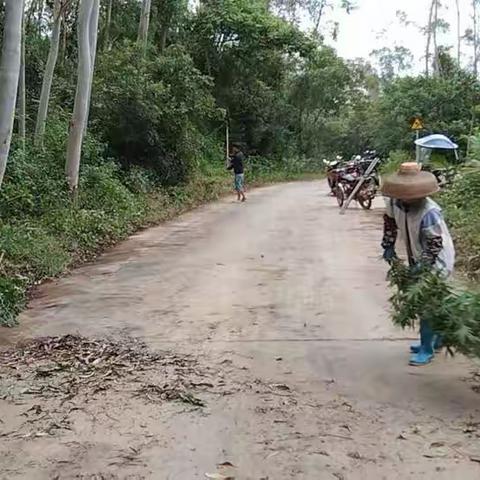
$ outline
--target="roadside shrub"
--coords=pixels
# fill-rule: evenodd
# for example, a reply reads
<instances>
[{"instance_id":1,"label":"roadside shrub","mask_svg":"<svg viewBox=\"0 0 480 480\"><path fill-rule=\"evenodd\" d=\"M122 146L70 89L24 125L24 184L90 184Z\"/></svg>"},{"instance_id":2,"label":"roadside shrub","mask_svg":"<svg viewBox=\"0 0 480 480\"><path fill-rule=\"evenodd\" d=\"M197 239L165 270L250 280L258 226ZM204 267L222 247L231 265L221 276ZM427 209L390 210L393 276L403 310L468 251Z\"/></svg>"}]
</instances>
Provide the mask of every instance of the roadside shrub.
<instances>
[{"instance_id":1,"label":"roadside shrub","mask_svg":"<svg viewBox=\"0 0 480 480\"><path fill-rule=\"evenodd\" d=\"M0 326L14 326L17 322L16 317L24 307L26 302L26 283L23 279L1 275L0 276Z\"/></svg>"},{"instance_id":2,"label":"roadside shrub","mask_svg":"<svg viewBox=\"0 0 480 480\"><path fill-rule=\"evenodd\" d=\"M415 161L409 152L401 150L394 150L396 151L391 151L386 162L382 163L380 167L380 173L384 175L388 175L394 173L399 169L401 164L407 162Z\"/></svg>"},{"instance_id":3,"label":"roadside shrub","mask_svg":"<svg viewBox=\"0 0 480 480\"><path fill-rule=\"evenodd\" d=\"M69 255L64 250L61 243L52 234L48 229L37 223L29 222L25 223L4 224L0 225L0 250L3 256L3 270L11 274L19 273L30 281L34 282L46 277L51 277L60 273L64 270L70 259Z\"/></svg>"},{"instance_id":4,"label":"roadside shrub","mask_svg":"<svg viewBox=\"0 0 480 480\"><path fill-rule=\"evenodd\" d=\"M457 252L457 266L471 277L477 280L480 279L480 232L478 227L480 224L480 168L467 168L463 169L456 179L452 187L442 194L440 200L445 212L447 221L452 230L453 235Z\"/></svg>"}]
</instances>

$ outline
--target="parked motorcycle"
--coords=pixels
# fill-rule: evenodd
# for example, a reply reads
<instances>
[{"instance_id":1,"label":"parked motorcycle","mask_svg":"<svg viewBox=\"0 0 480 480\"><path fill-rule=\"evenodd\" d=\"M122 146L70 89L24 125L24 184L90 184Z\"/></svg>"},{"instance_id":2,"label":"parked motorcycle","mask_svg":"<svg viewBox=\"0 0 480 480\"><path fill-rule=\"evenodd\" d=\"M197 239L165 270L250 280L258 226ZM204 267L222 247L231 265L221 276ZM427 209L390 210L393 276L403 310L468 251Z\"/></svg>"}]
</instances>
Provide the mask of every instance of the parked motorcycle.
<instances>
[{"instance_id":1,"label":"parked motorcycle","mask_svg":"<svg viewBox=\"0 0 480 480\"><path fill-rule=\"evenodd\" d=\"M337 185L335 189L335 194L339 207L342 208L346 200L352 193L358 183L363 178L364 173L357 163L347 165L347 166L339 172ZM363 209L367 210L371 208L378 189L378 180L373 173L367 177L353 199L358 202Z\"/></svg>"},{"instance_id":2,"label":"parked motorcycle","mask_svg":"<svg viewBox=\"0 0 480 480\"><path fill-rule=\"evenodd\" d=\"M342 157L337 156L335 160L331 161L324 159L323 162L326 165L327 181L331 191L331 194L334 195L335 193L335 189L338 183L338 176L342 159Z\"/></svg>"}]
</instances>

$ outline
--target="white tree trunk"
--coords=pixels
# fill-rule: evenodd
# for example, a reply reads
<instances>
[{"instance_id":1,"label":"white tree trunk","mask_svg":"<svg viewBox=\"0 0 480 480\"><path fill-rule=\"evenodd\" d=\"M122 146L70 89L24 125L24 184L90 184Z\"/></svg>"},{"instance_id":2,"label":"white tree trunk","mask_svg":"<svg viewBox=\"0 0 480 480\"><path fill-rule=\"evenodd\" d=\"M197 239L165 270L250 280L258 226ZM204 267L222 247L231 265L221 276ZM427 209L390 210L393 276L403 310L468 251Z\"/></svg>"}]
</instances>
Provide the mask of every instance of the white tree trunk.
<instances>
[{"instance_id":1,"label":"white tree trunk","mask_svg":"<svg viewBox=\"0 0 480 480\"><path fill-rule=\"evenodd\" d=\"M24 0L6 0L5 7L5 19L3 40L2 47L2 53L0 61L0 187L2 183L8 159L12 135L14 121L16 101L18 88L21 59L22 25Z\"/></svg>"},{"instance_id":2,"label":"white tree trunk","mask_svg":"<svg viewBox=\"0 0 480 480\"><path fill-rule=\"evenodd\" d=\"M435 0L432 0L429 13L429 17L426 34L427 34L426 50L425 59L425 72L427 77L429 76L430 64L430 51L432 35L433 23L433 16L434 12Z\"/></svg>"},{"instance_id":3,"label":"white tree trunk","mask_svg":"<svg viewBox=\"0 0 480 480\"><path fill-rule=\"evenodd\" d=\"M60 41L62 17L62 0L55 0L54 9L54 15L51 41L49 53L45 69L41 92L35 130L35 144L40 147L43 143L43 140L46 124L52 84L53 83L54 73L57 61Z\"/></svg>"},{"instance_id":4,"label":"white tree trunk","mask_svg":"<svg viewBox=\"0 0 480 480\"><path fill-rule=\"evenodd\" d=\"M473 62L473 66L474 72L476 79L478 76L478 25L477 4L477 0L473 0L473 45L474 49Z\"/></svg>"},{"instance_id":5,"label":"white tree trunk","mask_svg":"<svg viewBox=\"0 0 480 480\"><path fill-rule=\"evenodd\" d=\"M19 133L22 143L23 149L25 149L26 133L26 98L25 59L25 43L26 39L25 34L25 20L23 17L22 22L22 29L21 52L21 63L19 80L18 97L17 101L18 103L18 123Z\"/></svg>"},{"instance_id":6,"label":"white tree trunk","mask_svg":"<svg viewBox=\"0 0 480 480\"><path fill-rule=\"evenodd\" d=\"M146 49L148 40L148 35L150 19L151 4L151 0L142 0L142 7L139 26L138 39L138 43L142 45L144 49Z\"/></svg>"},{"instance_id":7,"label":"white tree trunk","mask_svg":"<svg viewBox=\"0 0 480 480\"><path fill-rule=\"evenodd\" d=\"M459 68L461 64L461 13L459 0L456 0L456 4L457 24L457 64Z\"/></svg>"},{"instance_id":8,"label":"white tree trunk","mask_svg":"<svg viewBox=\"0 0 480 480\"><path fill-rule=\"evenodd\" d=\"M78 186L80 160L89 100L89 85L91 77L91 62L89 28L91 16L93 11L94 4L94 0L81 0L78 21L78 44L79 54L77 87L73 114L70 124L70 129L67 150L67 154L65 171L68 183L71 191L75 192Z\"/></svg>"},{"instance_id":9,"label":"white tree trunk","mask_svg":"<svg viewBox=\"0 0 480 480\"><path fill-rule=\"evenodd\" d=\"M94 0L94 5L89 24L89 38L90 60L90 75L89 84L88 99L87 112L85 124L85 135L87 130L90 110L90 101L94 75L96 56L98 36L98 29L100 10L100 0Z\"/></svg>"},{"instance_id":10,"label":"white tree trunk","mask_svg":"<svg viewBox=\"0 0 480 480\"><path fill-rule=\"evenodd\" d=\"M42 32L42 26L44 7L44 0L38 0L38 16L37 21L38 35L40 36Z\"/></svg>"},{"instance_id":11,"label":"white tree trunk","mask_svg":"<svg viewBox=\"0 0 480 480\"><path fill-rule=\"evenodd\" d=\"M438 45L437 37L438 29L438 9L439 7L438 0L434 0L434 17L433 32L434 54L434 75L440 75L440 63Z\"/></svg>"}]
</instances>

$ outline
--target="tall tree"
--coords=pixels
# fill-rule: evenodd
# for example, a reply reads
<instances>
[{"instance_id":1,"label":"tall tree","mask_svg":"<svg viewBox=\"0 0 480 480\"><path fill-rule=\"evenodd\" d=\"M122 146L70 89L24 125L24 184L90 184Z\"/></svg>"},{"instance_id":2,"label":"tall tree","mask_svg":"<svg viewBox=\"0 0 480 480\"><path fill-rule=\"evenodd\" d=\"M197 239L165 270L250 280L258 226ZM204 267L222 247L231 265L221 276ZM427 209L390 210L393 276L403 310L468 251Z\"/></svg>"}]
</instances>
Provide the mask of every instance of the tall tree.
<instances>
[{"instance_id":1,"label":"tall tree","mask_svg":"<svg viewBox=\"0 0 480 480\"><path fill-rule=\"evenodd\" d=\"M60 40L62 17L62 0L55 0L53 12L53 25L49 52L44 74L35 129L35 144L38 146L42 145L44 136L51 91L58 55Z\"/></svg>"},{"instance_id":2,"label":"tall tree","mask_svg":"<svg viewBox=\"0 0 480 480\"><path fill-rule=\"evenodd\" d=\"M478 54L479 56L478 47L478 6L479 0L472 0L473 14L473 38L472 36L473 43L473 68L475 77L478 77Z\"/></svg>"},{"instance_id":3,"label":"tall tree","mask_svg":"<svg viewBox=\"0 0 480 480\"><path fill-rule=\"evenodd\" d=\"M86 124L90 100L92 75L92 60L94 57L92 50L96 44L98 31L89 32L95 24L95 16L99 15L98 9L100 5L99 0L81 0L80 8L78 18L78 51L79 49L77 87L73 114L70 125L70 130L67 148L67 154L65 170L68 183L71 191L75 193L78 187L79 174L82 146L84 136L86 129Z\"/></svg>"},{"instance_id":4,"label":"tall tree","mask_svg":"<svg viewBox=\"0 0 480 480\"><path fill-rule=\"evenodd\" d=\"M89 117L90 107L90 101L93 82L95 66L97 46L98 32L99 19L100 11L100 0L94 0L94 5L92 14L90 18L89 29L90 62L90 74L89 85L87 111L85 125L85 130L87 129Z\"/></svg>"},{"instance_id":5,"label":"tall tree","mask_svg":"<svg viewBox=\"0 0 480 480\"><path fill-rule=\"evenodd\" d=\"M158 26L156 30L159 34L159 39L158 43L160 52L164 50L167 44L167 40L170 33L174 27L182 18L185 13L188 12L188 2L185 0L161 0L156 3L156 10L154 15Z\"/></svg>"},{"instance_id":6,"label":"tall tree","mask_svg":"<svg viewBox=\"0 0 480 480\"><path fill-rule=\"evenodd\" d=\"M433 35L434 55L433 70L435 75L438 75L440 72L440 66L438 46L438 41L437 36L439 24L439 17L438 13L439 5L439 0L433 0L434 9L433 16Z\"/></svg>"},{"instance_id":7,"label":"tall tree","mask_svg":"<svg viewBox=\"0 0 480 480\"><path fill-rule=\"evenodd\" d=\"M26 37L25 24L25 20L26 19L22 18L22 29L21 52L21 63L19 80L18 97L17 101L18 105L18 129L20 137L22 142L23 148L25 148L26 134L26 83L25 68L26 70L25 61L25 47Z\"/></svg>"},{"instance_id":8,"label":"tall tree","mask_svg":"<svg viewBox=\"0 0 480 480\"><path fill-rule=\"evenodd\" d=\"M6 0L5 7L5 18L2 51L0 62L0 187L2 183L8 159L12 135L14 121L16 101L18 88L21 59L22 25L24 2L23 0Z\"/></svg>"},{"instance_id":9,"label":"tall tree","mask_svg":"<svg viewBox=\"0 0 480 480\"><path fill-rule=\"evenodd\" d=\"M408 49L401 46L395 46L393 49L385 47L371 51L371 55L377 59L380 69L382 79L388 82L393 80L395 76L399 75L399 74L409 70L412 66L413 60L413 53Z\"/></svg>"},{"instance_id":10,"label":"tall tree","mask_svg":"<svg viewBox=\"0 0 480 480\"><path fill-rule=\"evenodd\" d=\"M457 21L457 34L456 32L457 38L457 66L460 67L461 63L461 17L460 2L459 0L455 0L456 9Z\"/></svg>"},{"instance_id":11,"label":"tall tree","mask_svg":"<svg viewBox=\"0 0 480 480\"><path fill-rule=\"evenodd\" d=\"M314 33L319 35L321 23L327 10L334 10L338 8L342 9L350 14L355 8L356 2L353 0L268 0L266 3L268 9L279 12L285 18L289 19L292 23L296 23L300 18L306 14L310 17L313 27ZM337 28L334 25L333 33L335 37Z\"/></svg>"},{"instance_id":12,"label":"tall tree","mask_svg":"<svg viewBox=\"0 0 480 480\"><path fill-rule=\"evenodd\" d=\"M425 70L426 76L429 76L430 71L431 45L433 27L434 9L436 0L432 0L429 11L429 16L428 23L426 29L426 34L427 38L426 42L425 61Z\"/></svg>"},{"instance_id":13,"label":"tall tree","mask_svg":"<svg viewBox=\"0 0 480 480\"><path fill-rule=\"evenodd\" d=\"M151 6L151 0L142 0L142 6L139 25L138 38L138 43L143 46L144 49L146 49L148 38L150 18Z\"/></svg>"},{"instance_id":14,"label":"tall tree","mask_svg":"<svg viewBox=\"0 0 480 480\"><path fill-rule=\"evenodd\" d=\"M107 51L110 49L110 38L111 24L112 16L113 0L108 0L106 16L104 32L104 34L103 49Z\"/></svg>"}]
</instances>

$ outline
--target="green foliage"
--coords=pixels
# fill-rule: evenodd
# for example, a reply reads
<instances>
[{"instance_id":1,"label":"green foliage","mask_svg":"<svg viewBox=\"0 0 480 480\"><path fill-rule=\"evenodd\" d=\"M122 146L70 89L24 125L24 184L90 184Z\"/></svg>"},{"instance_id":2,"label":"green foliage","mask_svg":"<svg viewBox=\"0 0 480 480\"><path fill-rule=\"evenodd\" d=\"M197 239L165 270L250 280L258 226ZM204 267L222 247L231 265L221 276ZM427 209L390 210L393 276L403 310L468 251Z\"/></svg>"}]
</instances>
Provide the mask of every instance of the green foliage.
<instances>
[{"instance_id":1,"label":"green foliage","mask_svg":"<svg viewBox=\"0 0 480 480\"><path fill-rule=\"evenodd\" d=\"M380 170L382 174L386 175L395 173L399 168L402 163L414 161L409 153L401 150L397 150L390 152L390 153L387 161L382 164Z\"/></svg>"},{"instance_id":2,"label":"green foliage","mask_svg":"<svg viewBox=\"0 0 480 480\"><path fill-rule=\"evenodd\" d=\"M292 74L302 61L316 50L315 43L297 28L270 13L263 0L213 0L203 3L187 28L189 49L196 64L203 73L213 78L215 98L218 104L227 111L230 122L233 140L244 142L250 151L260 155L284 153L295 140L295 123L296 109L289 100L289 88Z\"/></svg>"},{"instance_id":3,"label":"green foliage","mask_svg":"<svg viewBox=\"0 0 480 480\"><path fill-rule=\"evenodd\" d=\"M7 277L2 274L0 277L0 326L14 327L17 323L17 316L25 306L26 300L25 282L21 279L9 276Z\"/></svg>"},{"instance_id":4,"label":"green foliage","mask_svg":"<svg viewBox=\"0 0 480 480\"><path fill-rule=\"evenodd\" d=\"M459 140L469 131L472 115L472 108L480 102L480 86L474 77L467 73L459 72L452 77L408 77L396 79L386 85L377 105L376 113L371 122L376 132L376 147L381 151L386 152L397 149L413 150L414 133L410 130L410 119L417 115L423 117L427 130L436 133L446 133L449 137Z\"/></svg>"},{"instance_id":5,"label":"green foliage","mask_svg":"<svg viewBox=\"0 0 480 480\"><path fill-rule=\"evenodd\" d=\"M413 56L410 50L402 46L396 46L392 49L386 46L372 51L370 54L376 57L379 64L382 78L386 81L390 81L395 78L395 76L411 68L413 61Z\"/></svg>"},{"instance_id":6,"label":"green foliage","mask_svg":"<svg viewBox=\"0 0 480 480\"><path fill-rule=\"evenodd\" d=\"M445 212L448 223L452 228L457 254L457 266L465 272L471 277L476 280L480 279L480 233L479 229L480 221L480 169L477 167L466 167L458 173L452 186L441 195L441 202Z\"/></svg>"},{"instance_id":7,"label":"green foliage","mask_svg":"<svg viewBox=\"0 0 480 480\"><path fill-rule=\"evenodd\" d=\"M137 165L154 170L163 185L175 185L185 181L191 171L201 136L201 128L218 114L210 90L210 81L195 68L191 59L181 48L171 47L160 57L152 60L144 59L139 54L135 46L125 45L124 49L104 56L100 64L95 96L92 107L92 112L95 117L94 127L108 145L108 153L127 168Z\"/></svg>"},{"instance_id":8,"label":"green foliage","mask_svg":"<svg viewBox=\"0 0 480 480\"><path fill-rule=\"evenodd\" d=\"M395 262L392 267L390 273L390 279L394 292L391 298L393 322L403 328L414 327L419 318L426 321L437 334L441 335L445 346L467 356L480 357L480 294L466 291L457 291L438 273L427 269L415 274L410 269L400 262Z\"/></svg>"},{"instance_id":9,"label":"green foliage","mask_svg":"<svg viewBox=\"0 0 480 480\"><path fill-rule=\"evenodd\" d=\"M331 142L339 141L338 134L343 126L335 123L345 121L339 118L342 107L347 103L351 93L352 83L352 75L346 63L337 56L334 51L328 48L323 48L313 52L303 67L303 71L292 81L291 92L291 101L295 108L296 115L294 119L296 126L300 151L309 156L319 156L327 150L332 150Z\"/></svg>"}]
</instances>

